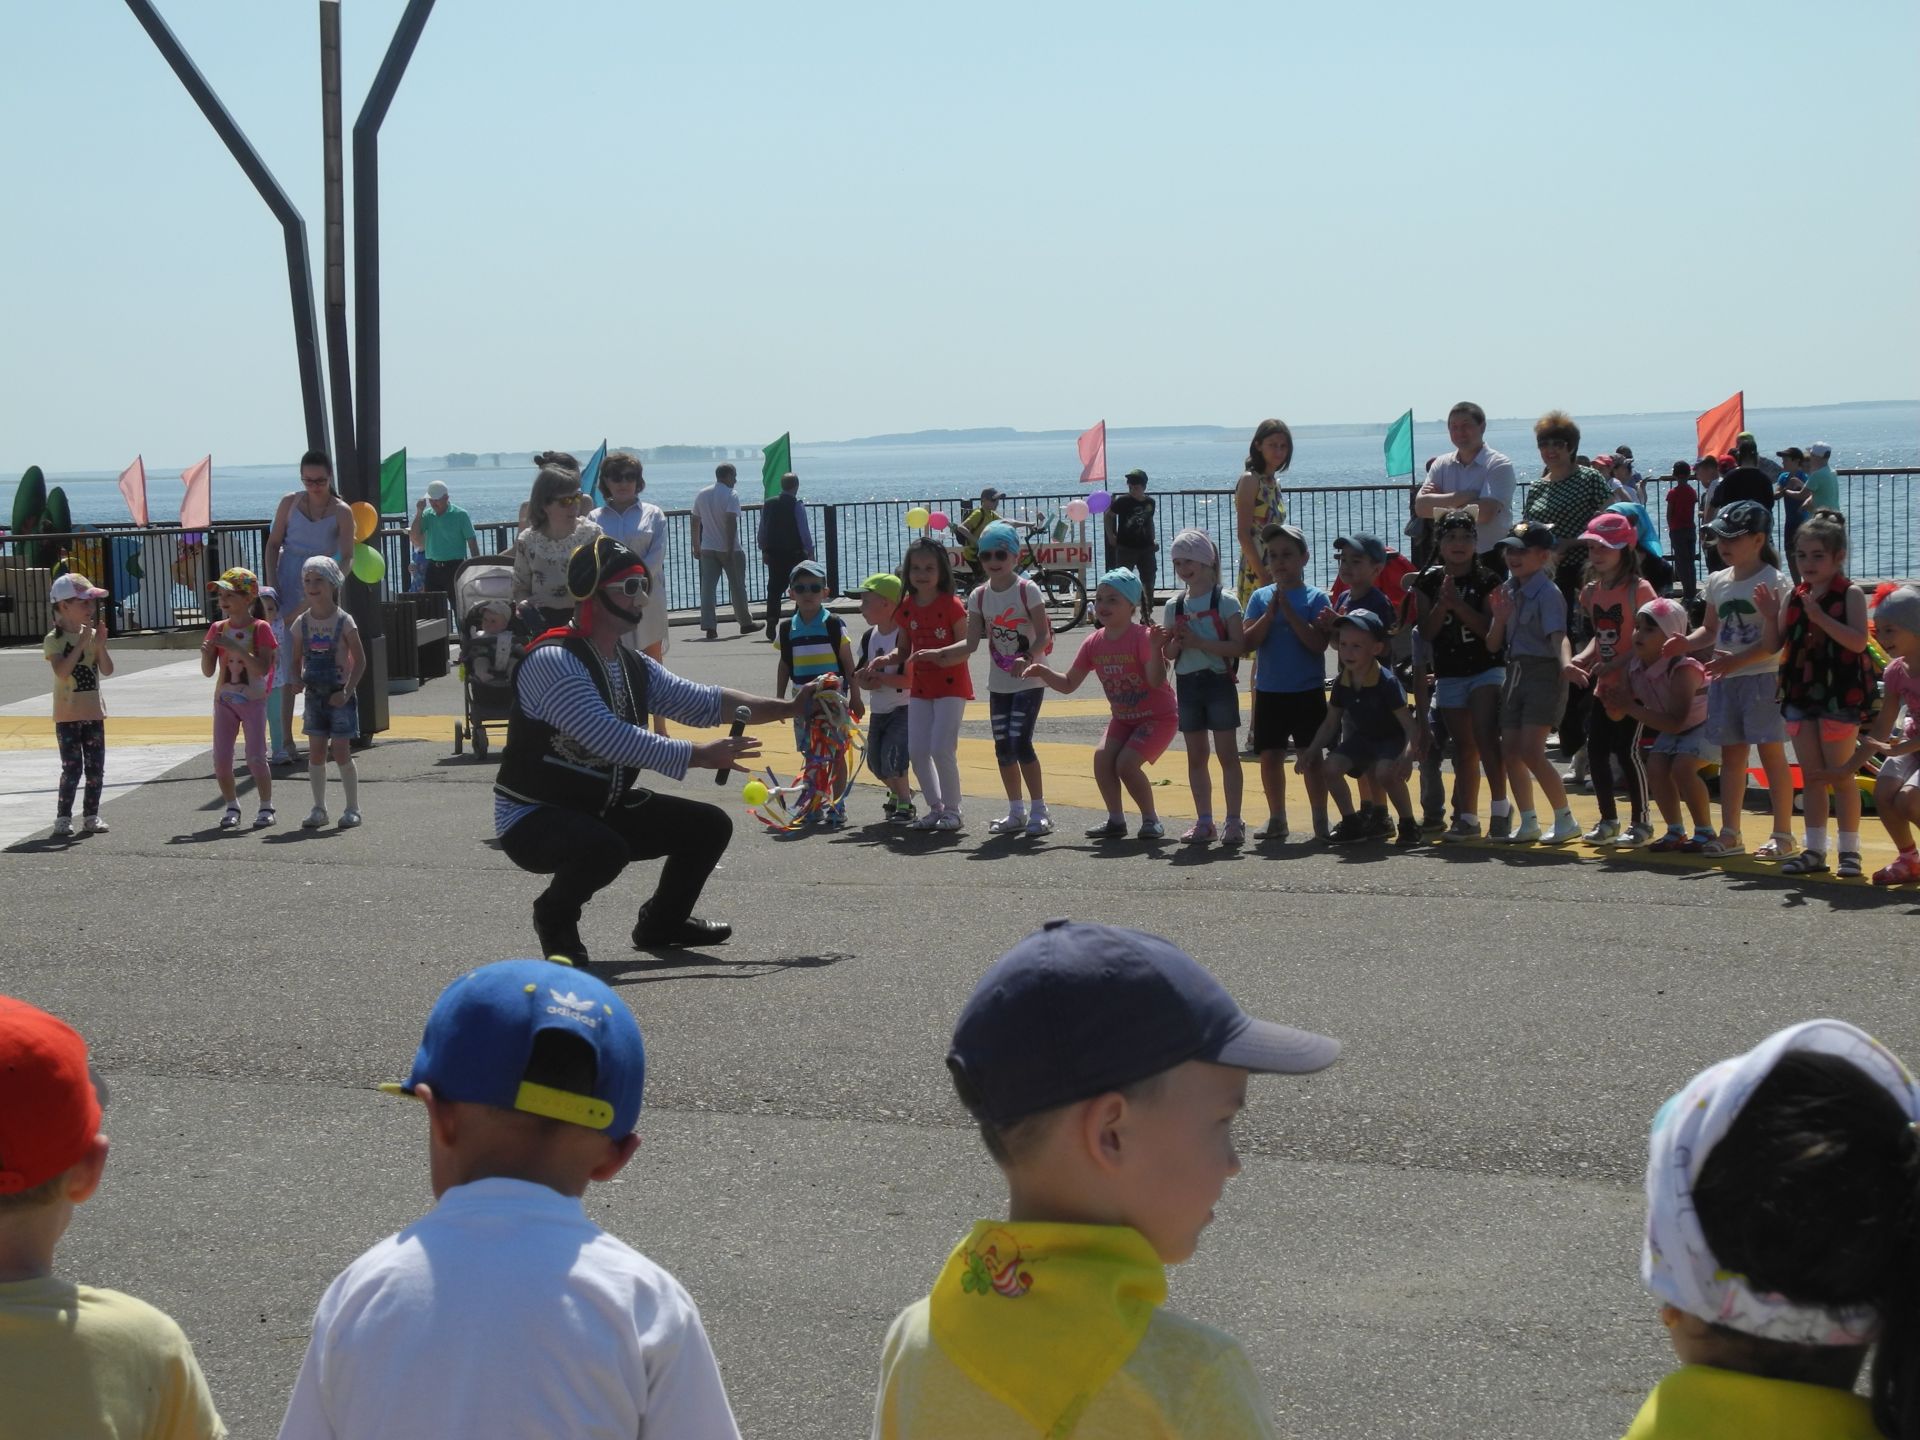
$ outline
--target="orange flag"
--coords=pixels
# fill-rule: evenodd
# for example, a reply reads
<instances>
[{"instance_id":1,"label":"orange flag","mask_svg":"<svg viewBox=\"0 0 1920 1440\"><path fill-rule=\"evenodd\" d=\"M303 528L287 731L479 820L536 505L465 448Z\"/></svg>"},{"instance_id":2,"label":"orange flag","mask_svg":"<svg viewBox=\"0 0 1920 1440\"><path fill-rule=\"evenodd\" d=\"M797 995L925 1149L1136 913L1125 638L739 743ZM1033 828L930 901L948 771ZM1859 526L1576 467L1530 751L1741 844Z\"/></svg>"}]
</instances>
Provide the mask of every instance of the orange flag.
<instances>
[{"instance_id":1,"label":"orange flag","mask_svg":"<svg viewBox=\"0 0 1920 1440\"><path fill-rule=\"evenodd\" d=\"M180 511L180 525L186 529L205 529L211 527L211 454L182 473L182 481L185 488Z\"/></svg>"},{"instance_id":2,"label":"orange flag","mask_svg":"<svg viewBox=\"0 0 1920 1440\"><path fill-rule=\"evenodd\" d=\"M1744 391L1736 393L1726 401L1697 417L1696 424L1698 447L1696 454L1700 456L1719 456L1733 451L1737 435L1744 430Z\"/></svg>"},{"instance_id":3,"label":"orange flag","mask_svg":"<svg viewBox=\"0 0 1920 1440\"><path fill-rule=\"evenodd\" d=\"M118 487L126 502L135 524L143 527L149 524L144 465L142 457L137 456L135 461L120 474Z\"/></svg>"}]
</instances>

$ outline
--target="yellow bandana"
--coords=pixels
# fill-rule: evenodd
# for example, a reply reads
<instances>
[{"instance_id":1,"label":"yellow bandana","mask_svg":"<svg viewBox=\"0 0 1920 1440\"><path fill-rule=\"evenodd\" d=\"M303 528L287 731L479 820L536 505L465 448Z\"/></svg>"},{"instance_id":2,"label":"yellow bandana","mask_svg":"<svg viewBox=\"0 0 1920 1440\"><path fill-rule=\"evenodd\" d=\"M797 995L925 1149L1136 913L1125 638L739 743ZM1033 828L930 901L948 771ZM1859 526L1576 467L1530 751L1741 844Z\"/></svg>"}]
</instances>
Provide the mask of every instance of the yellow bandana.
<instances>
[{"instance_id":1,"label":"yellow bandana","mask_svg":"<svg viewBox=\"0 0 1920 1440\"><path fill-rule=\"evenodd\" d=\"M1143 1236L1130 1227L981 1221L951 1254L930 1294L929 1327L934 1340L975 1384L1018 1411L1048 1437L1068 1435L1087 1402L1130 1358L1167 1293L1162 1262Z\"/></svg>"}]
</instances>

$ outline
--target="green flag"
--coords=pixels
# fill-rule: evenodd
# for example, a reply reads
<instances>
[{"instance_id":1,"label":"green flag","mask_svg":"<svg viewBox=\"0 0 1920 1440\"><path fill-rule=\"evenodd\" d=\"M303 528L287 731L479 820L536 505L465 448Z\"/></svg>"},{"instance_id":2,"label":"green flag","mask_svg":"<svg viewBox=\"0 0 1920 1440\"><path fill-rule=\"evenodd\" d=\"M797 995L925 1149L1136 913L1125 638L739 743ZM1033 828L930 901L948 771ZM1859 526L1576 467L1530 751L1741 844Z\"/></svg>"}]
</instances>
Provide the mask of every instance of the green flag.
<instances>
[{"instance_id":1,"label":"green flag","mask_svg":"<svg viewBox=\"0 0 1920 1440\"><path fill-rule=\"evenodd\" d=\"M402 448L383 462L380 470L379 507L382 515L402 515L407 514L406 449Z\"/></svg>"},{"instance_id":2,"label":"green flag","mask_svg":"<svg viewBox=\"0 0 1920 1440\"><path fill-rule=\"evenodd\" d=\"M780 494L782 477L792 469L790 431L766 447L763 453L763 499L770 499Z\"/></svg>"},{"instance_id":3,"label":"green flag","mask_svg":"<svg viewBox=\"0 0 1920 1440\"><path fill-rule=\"evenodd\" d=\"M1411 409L1391 425L1386 433L1384 444L1385 472L1389 478L1414 474L1413 415Z\"/></svg>"}]
</instances>

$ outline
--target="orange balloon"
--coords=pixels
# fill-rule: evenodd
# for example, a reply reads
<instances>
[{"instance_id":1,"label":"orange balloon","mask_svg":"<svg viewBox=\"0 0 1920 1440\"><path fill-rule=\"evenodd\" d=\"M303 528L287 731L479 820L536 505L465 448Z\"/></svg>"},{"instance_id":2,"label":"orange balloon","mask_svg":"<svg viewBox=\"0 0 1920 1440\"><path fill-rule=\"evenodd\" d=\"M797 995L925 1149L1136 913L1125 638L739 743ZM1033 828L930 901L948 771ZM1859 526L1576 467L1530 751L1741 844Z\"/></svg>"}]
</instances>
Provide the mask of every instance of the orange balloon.
<instances>
[{"instance_id":1,"label":"orange balloon","mask_svg":"<svg viewBox=\"0 0 1920 1440\"><path fill-rule=\"evenodd\" d=\"M357 541L364 542L372 536L378 527L380 517L375 507L367 502L353 502L351 508L354 520L354 531Z\"/></svg>"}]
</instances>

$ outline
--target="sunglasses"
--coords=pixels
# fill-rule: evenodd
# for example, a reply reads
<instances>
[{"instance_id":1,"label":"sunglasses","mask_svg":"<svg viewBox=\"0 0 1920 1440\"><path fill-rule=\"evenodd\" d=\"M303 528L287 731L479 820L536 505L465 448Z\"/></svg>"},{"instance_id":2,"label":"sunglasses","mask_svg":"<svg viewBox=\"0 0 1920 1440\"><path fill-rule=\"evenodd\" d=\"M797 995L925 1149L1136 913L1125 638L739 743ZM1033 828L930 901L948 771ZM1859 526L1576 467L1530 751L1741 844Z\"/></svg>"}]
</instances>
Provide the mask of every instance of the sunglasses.
<instances>
[{"instance_id":1,"label":"sunglasses","mask_svg":"<svg viewBox=\"0 0 1920 1440\"><path fill-rule=\"evenodd\" d=\"M1539 441L1537 448L1541 450L1556 449L1568 449L1570 444L1566 441L1559 439L1548 439Z\"/></svg>"},{"instance_id":2,"label":"sunglasses","mask_svg":"<svg viewBox=\"0 0 1920 1440\"><path fill-rule=\"evenodd\" d=\"M331 485L330 477L322 477L302 477L302 483L309 486Z\"/></svg>"},{"instance_id":3,"label":"sunglasses","mask_svg":"<svg viewBox=\"0 0 1920 1440\"><path fill-rule=\"evenodd\" d=\"M554 497L547 502L549 506L556 504L572 504L582 499L582 492L576 491L571 493Z\"/></svg>"},{"instance_id":4,"label":"sunglasses","mask_svg":"<svg viewBox=\"0 0 1920 1440\"><path fill-rule=\"evenodd\" d=\"M824 588L823 584L815 582L809 583L794 583L789 587L795 595L821 593Z\"/></svg>"},{"instance_id":5,"label":"sunglasses","mask_svg":"<svg viewBox=\"0 0 1920 1440\"><path fill-rule=\"evenodd\" d=\"M991 549L979 551L981 560L991 560L996 561L1011 559L1011 552L1004 549Z\"/></svg>"},{"instance_id":6,"label":"sunglasses","mask_svg":"<svg viewBox=\"0 0 1920 1440\"><path fill-rule=\"evenodd\" d=\"M635 574L616 581L611 581L600 587L602 593L617 594L628 599L644 597L650 593L650 582L647 576Z\"/></svg>"}]
</instances>

